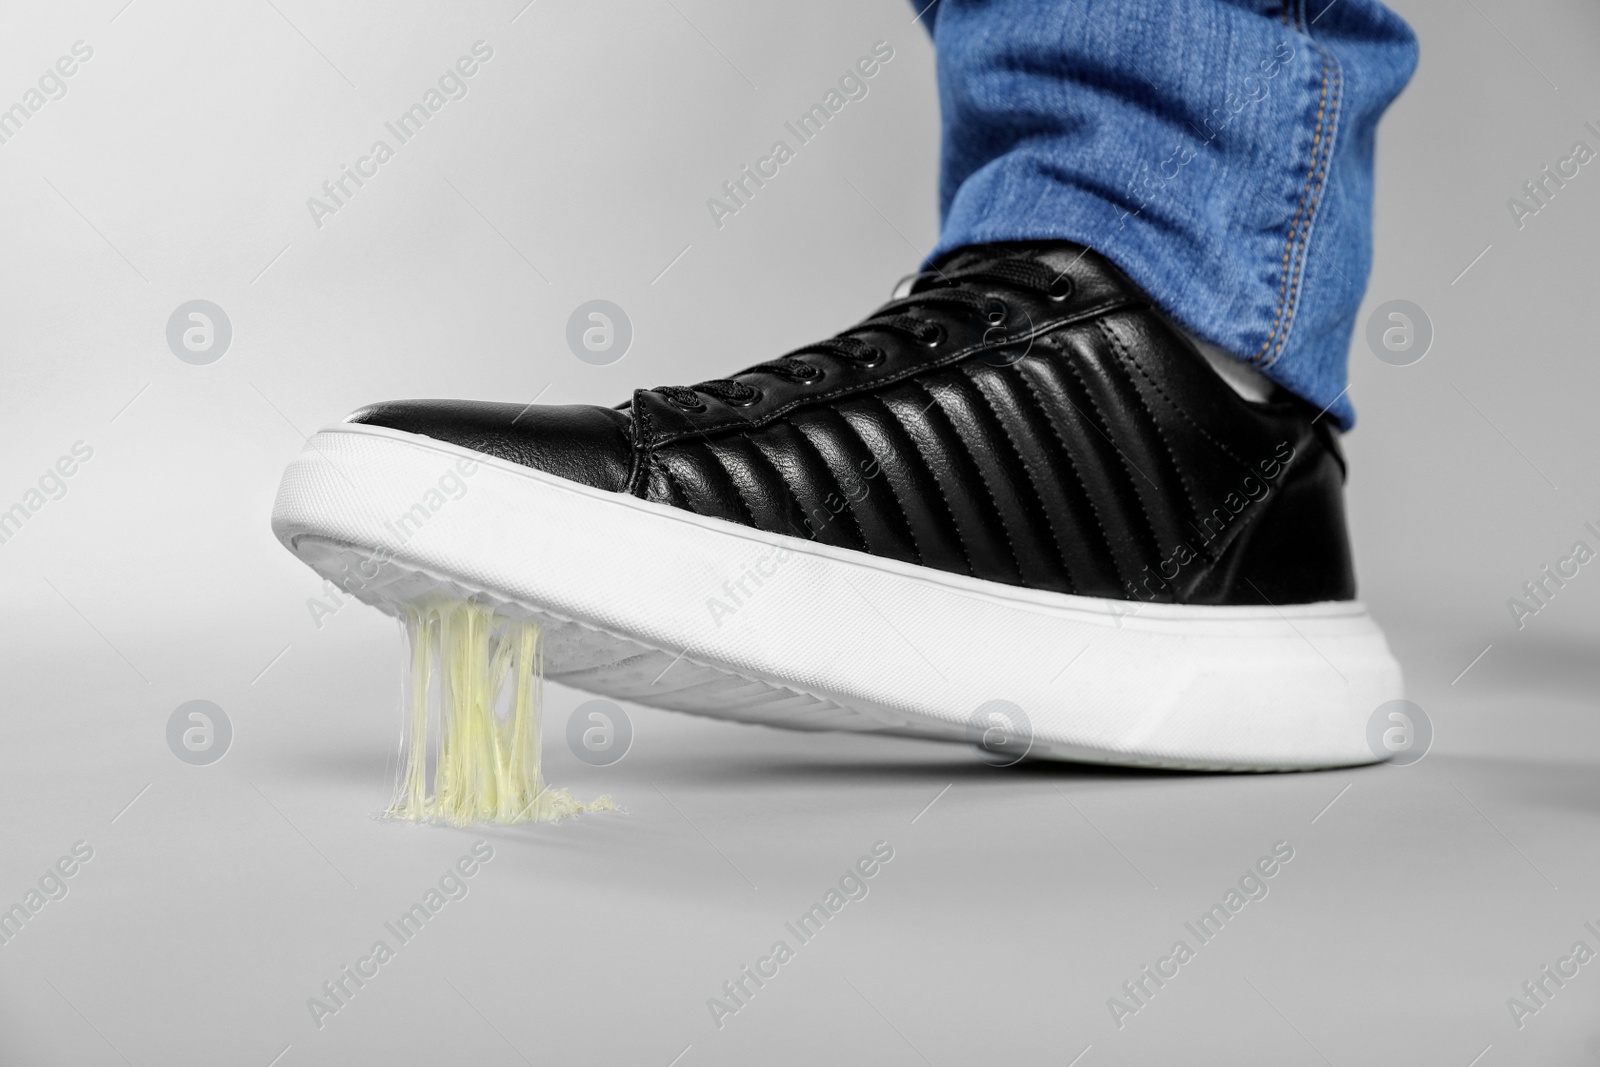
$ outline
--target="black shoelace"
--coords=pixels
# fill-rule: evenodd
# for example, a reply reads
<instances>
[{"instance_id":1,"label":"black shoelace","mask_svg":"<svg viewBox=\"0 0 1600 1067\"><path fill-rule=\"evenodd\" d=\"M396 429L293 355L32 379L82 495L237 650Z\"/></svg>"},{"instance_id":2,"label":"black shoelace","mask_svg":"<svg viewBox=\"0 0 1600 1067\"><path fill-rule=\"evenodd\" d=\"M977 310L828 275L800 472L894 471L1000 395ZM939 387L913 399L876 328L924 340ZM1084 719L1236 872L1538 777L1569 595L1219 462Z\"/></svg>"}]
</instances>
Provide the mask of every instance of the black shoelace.
<instances>
[{"instance_id":1,"label":"black shoelace","mask_svg":"<svg viewBox=\"0 0 1600 1067\"><path fill-rule=\"evenodd\" d=\"M947 272L932 272L918 276L911 293L885 304L865 320L835 336L802 347L776 359L747 368L736 374L766 373L797 383L815 382L826 375L822 367L797 357L815 353L857 366L872 367L886 358L882 348L854 334L865 331L898 333L933 349L944 341L945 330L937 321L911 313L921 308L942 307L983 314L993 326L1004 322L1009 311L1002 300L963 287L964 283L986 281L1047 294L1053 300L1064 300L1072 291L1071 277L1033 259L1006 257ZM704 410L701 393L733 406L747 406L761 399L762 391L735 376L704 381L690 386L662 386L653 390L681 409L691 411Z\"/></svg>"}]
</instances>

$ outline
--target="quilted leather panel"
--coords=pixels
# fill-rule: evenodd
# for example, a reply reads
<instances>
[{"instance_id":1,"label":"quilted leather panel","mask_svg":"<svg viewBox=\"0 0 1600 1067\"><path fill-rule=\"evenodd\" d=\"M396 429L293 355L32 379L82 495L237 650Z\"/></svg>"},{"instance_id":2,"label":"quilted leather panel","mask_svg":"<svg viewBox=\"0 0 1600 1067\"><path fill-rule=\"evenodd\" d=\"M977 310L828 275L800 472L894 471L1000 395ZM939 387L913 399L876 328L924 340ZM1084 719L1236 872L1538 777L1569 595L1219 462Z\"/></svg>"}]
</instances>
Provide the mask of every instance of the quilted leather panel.
<instances>
[{"instance_id":1,"label":"quilted leather panel","mask_svg":"<svg viewBox=\"0 0 1600 1067\"><path fill-rule=\"evenodd\" d=\"M945 330L934 350L862 327L859 334L889 352L881 367L866 371L801 352L816 380L789 382L760 368L739 377L760 392L760 402L736 410L702 397L703 412L679 411L658 392L637 393L633 406L651 412L637 427L638 463L672 471L669 483L651 475L636 479L641 495L726 520L993 581L1082 595L1196 603L1286 603L1354 596L1340 497L1342 460L1306 405L1282 392L1265 404L1242 400L1113 266L1074 245L1021 250L1054 266L1066 261L1074 284L1069 299L1057 302L998 283L986 293L1007 303L1008 321L998 330L975 316L927 314ZM684 502L670 489L730 473L744 494L701 492ZM712 455L722 472L691 474Z\"/></svg>"},{"instance_id":2,"label":"quilted leather panel","mask_svg":"<svg viewBox=\"0 0 1600 1067\"><path fill-rule=\"evenodd\" d=\"M1355 596L1342 504L1343 465L1334 431L1306 404L1281 391L1262 404L1241 399L1114 265L1077 245L1057 243L967 248L847 333L723 380L639 391L619 409L414 401L366 408L351 418L434 436L584 483L733 523L995 582L1073 594L1182 603L1301 603Z\"/></svg>"}]
</instances>

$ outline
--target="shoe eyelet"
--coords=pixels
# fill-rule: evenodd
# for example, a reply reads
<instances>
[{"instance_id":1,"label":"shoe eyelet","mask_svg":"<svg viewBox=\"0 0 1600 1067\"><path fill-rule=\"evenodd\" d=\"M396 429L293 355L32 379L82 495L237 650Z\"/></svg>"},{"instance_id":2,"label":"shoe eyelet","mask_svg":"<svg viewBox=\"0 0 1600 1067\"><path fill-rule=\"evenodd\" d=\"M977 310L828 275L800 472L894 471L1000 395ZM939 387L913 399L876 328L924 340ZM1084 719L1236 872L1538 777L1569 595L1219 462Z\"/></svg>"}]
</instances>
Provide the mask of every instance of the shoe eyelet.
<instances>
[{"instance_id":1,"label":"shoe eyelet","mask_svg":"<svg viewBox=\"0 0 1600 1067\"><path fill-rule=\"evenodd\" d=\"M825 377L825 371L817 365L808 363L801 363L791 371L788 376L792 382L807 384L818 382Z\"/></svg>"},{"instance_id":2,"label":"shoe eyelet","mask_svg":"<svg viewBox=\"0 0 1600 1067\"><path fill-rule=\"evenodd\" d=\"M1005 302L997 298L992 298L985 304L985 319L992 325L999 325L1005 322L1009 314L1009 309Z\"/></svg>"},{"instance_id":3,"label":"shoe eyelet","mask_svg":"<svg viewBox=\"0 0 1600 1067\"><path fill-rule=\"evenodd\" d=\"M760 389L746 385L745 392L737 396L724 400L727 405L736 408L743 408L751 406L763 400L763 394Z\"/></svg>"},{"instance_id":4,"label":"shoe eyelet","mask_svg":"<svg viewBox=\"0 0 1600 1067\"><path fill-rule=\"evenodd\" d=\"M698 413L706 411L707 407L692 390L685 388L662 394L672 406L682 411L692 413Z\"/></svg>"},{"instance_id":5,"label":"shoe eyelet","mask_svg":"<svg viewBox=\"0 0 1600 1067\"><path fill-rule=\"evenodd\" d=\"M871 368L876 367L883 363L886 358L886 352L881 348L874 345L867 349L861 356L854 360L855 365L862 368Z\"/></svg>"},{"instance_id":6,"label":"shoe eyelet","mask_svg":"<svg viewBox=\"0 0 1600 1067\"><path fill-rule=\"evenodd\" d=\"M946 332L943 326L936 322L929 322L926 329L922 331L918 338L921 343L930 348L939 346L946 338Z\"/></svg>"},{"instance_id":7,"label":"shoe eyelet","mask_svg":"<svg viewBox=\"0 0 1600 1067\"><path fill-rule=\"evenodd\" d=\"M1074 289L1074 283L1070 276L1064 274L1059 276L1051 282L1047 290L1050 299L1058 302L1067 299L1072 293Z\"/></svg>"}]
</instances>

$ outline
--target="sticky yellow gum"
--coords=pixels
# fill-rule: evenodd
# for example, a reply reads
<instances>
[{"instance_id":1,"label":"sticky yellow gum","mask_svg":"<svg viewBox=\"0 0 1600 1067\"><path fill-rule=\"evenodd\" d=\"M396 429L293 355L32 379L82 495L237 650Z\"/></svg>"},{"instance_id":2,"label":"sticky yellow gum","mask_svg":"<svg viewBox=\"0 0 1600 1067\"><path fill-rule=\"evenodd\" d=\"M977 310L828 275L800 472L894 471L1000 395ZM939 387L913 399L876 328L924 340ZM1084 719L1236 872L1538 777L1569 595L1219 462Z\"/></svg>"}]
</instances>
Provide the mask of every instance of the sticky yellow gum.
<instances>
[{"instance_id":1,"label":"sticky yellow gum","mask_svg":"<svg viewBox=\"0 0 1600 1067\"><path fill-rule=\"evenodd\" d=\"M402 736L401 770L388 818L453 824L545 822L588 811L616 810L608 796L583 804L567 790L549 788L541 771L540 714L542 703L542 651L539 626L531 620L510 618L472 601L443 601L407 607L402 616L409 648L405 727ZM430 739L434 758L432 792L427 788ZM508 712L496 714L509 683Z\"/></svg>"}]
</instances>

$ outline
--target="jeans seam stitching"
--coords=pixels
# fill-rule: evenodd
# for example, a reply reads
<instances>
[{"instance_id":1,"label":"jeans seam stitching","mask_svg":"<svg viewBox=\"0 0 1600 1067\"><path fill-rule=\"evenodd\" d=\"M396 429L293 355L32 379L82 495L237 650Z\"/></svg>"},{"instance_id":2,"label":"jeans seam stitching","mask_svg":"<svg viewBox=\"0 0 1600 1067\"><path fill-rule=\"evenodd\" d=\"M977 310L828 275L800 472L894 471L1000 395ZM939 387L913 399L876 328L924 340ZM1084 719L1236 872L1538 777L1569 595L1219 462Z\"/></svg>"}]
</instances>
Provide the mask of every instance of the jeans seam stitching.
<instances>
[{"instance_id":1,"label":"jeans seam stitching","mask_svg":"<svg viewBox=\"0 0 1600 1067\"><path fill-rule=\"evenodd\" d=\"M1332 85L1326 132L1321 145L1321 157L1312 198L1301 229L1294 270L1288 290L1289 305L1286 313L1282 332L1272 356L1265 364L1276 362L1288 340L1290 328L1297 307L1301 282L1317 211L1321 203L1321 195L1325 190L1338 125L1337 116L1342 93L1342 81L1336 59L1324 50L1324 64L1331 72Z\"/></svg>"},{"instance_id":2,"label":"jeans seam stitching","mask_svg":"<svg viewBox=\"0 0 1600 1067\"><path fill-rule=\"evenodd\" d=\"M1308 201L1319 167L1319 153L1324 140L1324 122L1328 112L1330 74L1327 56L1324 52L1321 92L1313 139L1313 153L1306 180L1299 199L1297 210L1289 228L1280 265L1281 277L1277 305L1272 326L1260 349L1249 361L1253 365L1261 365L1285 321L1285 312L1288 300L1292 258L1295 250L1296 237L1300 232L1302 220L1309 217Z\"/></svg>"}]
</instances>

